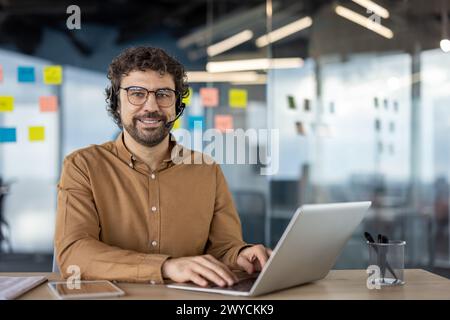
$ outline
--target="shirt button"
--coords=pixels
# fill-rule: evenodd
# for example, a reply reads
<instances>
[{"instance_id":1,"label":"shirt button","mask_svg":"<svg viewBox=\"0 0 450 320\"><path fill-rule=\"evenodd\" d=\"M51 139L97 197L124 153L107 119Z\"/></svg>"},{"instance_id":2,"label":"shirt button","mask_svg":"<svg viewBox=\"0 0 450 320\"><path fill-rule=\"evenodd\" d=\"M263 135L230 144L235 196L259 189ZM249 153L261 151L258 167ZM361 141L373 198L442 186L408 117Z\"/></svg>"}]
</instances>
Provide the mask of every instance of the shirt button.
<instances>
[{"instance_id":1,"label":"shirt button","mask_svg":"<svg viewBox=\"0 0 450 320\"><path fill-rule=\"evenodd\" d=\"M157 209L154 205L151 209L154 213Z\"/></svg>"},{"instance_id":2,"label":"shirt button","mask_svg":"<svg viewBox=\"0 0 450 320\"><path fill-rule=\"evenodd\" d=\"M152 240L151 245L155 247L155 245L156 247L158 243L157 242L157 241L153 241Z\"/></svg>"},{"instance_id":3,"label":"shirt button","mask_svg":"<svg viewBox=\"0 0 450 320\"><path fill-rule=\"evenodd\" d=\"M157 284L156 283L156 281L152 280L149 282L153 285Z\"/></svg>"},{"instance_id":4,"label":"shirt button","mask_svg":"<svg viewBox=\"0 0 450 320\"><path fill-rule=\"evenodd\" d=\"M155 179L155 174L151 174L151 178L154 179Z\"/></svg>"}]
</instances>

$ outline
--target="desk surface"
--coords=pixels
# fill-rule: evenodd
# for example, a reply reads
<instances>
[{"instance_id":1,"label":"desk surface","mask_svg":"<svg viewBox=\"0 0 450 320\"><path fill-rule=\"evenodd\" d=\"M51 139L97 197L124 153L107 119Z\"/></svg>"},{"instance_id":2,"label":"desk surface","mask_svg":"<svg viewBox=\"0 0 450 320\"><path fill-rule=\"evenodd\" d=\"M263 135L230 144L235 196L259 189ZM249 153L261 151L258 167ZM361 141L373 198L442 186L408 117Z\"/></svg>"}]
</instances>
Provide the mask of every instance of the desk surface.
<instances>
[{"instance_id":1,"label":"desk surface","mask_svg":"<svg viewBox=\"0 0 450 320\"><path fill-rule=\"evenodd\" d=\"M322 280L277 292L257 297L245 298L198 292L192 292L167 288L163 285L155 285L124 283L117 283L127 294L119 299L143 299L186 300L233 299L316 299L320 300L327 299L450 299L450 280L420 269L405 270L405 285L386 288L370 290L366 287L367 274L365 270L333 270ZM46 283L22 295L19 299L54 299ZM50 281L59 280L59 274L55 273L0 273L1 276L15 276L46 275Z\"/></svg>"}]
</instances>

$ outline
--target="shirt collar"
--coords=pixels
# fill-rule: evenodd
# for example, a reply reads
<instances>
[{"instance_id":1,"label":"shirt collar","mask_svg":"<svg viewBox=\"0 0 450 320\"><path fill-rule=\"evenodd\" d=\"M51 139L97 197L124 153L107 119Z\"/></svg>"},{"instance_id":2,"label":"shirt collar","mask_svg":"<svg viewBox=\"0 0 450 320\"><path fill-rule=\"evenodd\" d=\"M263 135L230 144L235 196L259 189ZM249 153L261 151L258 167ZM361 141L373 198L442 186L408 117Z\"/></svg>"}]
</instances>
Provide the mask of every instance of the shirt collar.
<instances>
[{"instance_id":1,"label":"shirt collar","mask_svg":"<svg viewBox=\"0 0 450 320\"><path fill-rule=\"evenodd\" d=\"M123 130L115 140L115 144L117 149L118 156L121 160L125 162L132 168L134 168L135 164L138 160L126 147L124 141L124 135ZM163 160L163 163L167 166L173 163L178 164L187 157L191 156L192 151L184 147L177 142L175 137L170 133L169 142L169 147L172 155L174 152L178 152L178 156L182 155L181 158L177 158L177 161L173 161L172 157Z\"/></svg>"}]
</instances>

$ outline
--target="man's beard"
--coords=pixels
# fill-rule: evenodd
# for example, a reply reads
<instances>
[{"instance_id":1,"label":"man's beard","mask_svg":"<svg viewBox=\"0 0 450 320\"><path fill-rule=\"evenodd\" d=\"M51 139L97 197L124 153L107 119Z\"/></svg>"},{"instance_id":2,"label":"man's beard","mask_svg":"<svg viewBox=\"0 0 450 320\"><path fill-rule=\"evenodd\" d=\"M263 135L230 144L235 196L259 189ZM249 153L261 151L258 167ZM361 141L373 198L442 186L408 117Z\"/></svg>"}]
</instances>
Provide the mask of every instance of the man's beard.
<instances>
[{"instance_id":1,"label":"man's beard","mask_svg":"<svg viewBox=\"0 0 450 320\"><path fill-rule=\"evenodd\" d=\"M123 123L124 128L133 139L140 144L148 147L152 147L157 145L162 142L165 138L170 132L171 126L167 127L166 125L167 121L167 117L157 112L151 112L145 114L133 117L131 123ZM148 119L150 118L160 120L159 126L154 128L143 128L142 125L138 129L138 123L140 119Z\"/></svg>"}]
</instances>

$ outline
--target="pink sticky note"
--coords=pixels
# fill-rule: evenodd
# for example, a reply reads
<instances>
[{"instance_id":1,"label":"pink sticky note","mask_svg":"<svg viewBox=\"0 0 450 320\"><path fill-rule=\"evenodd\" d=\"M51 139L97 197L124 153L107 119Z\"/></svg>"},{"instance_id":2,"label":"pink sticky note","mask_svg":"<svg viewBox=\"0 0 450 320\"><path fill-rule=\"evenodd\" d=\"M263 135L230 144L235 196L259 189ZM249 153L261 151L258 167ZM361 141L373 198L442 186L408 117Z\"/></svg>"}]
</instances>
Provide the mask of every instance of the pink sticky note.
<instances>
[{"instance_id":1,"label":"pink sticky note","mask_svg":"<svg viewBox=\"0 0 450 320\"><path fill-rule=\"evenodd\" d=\"M199 92L202 100L202 105L205 107L217 107L219 104L219 92L218 88L201 88Z\"/></svg>"},{"instance_id":2,"label":"pink sticky note","mask_svg":"<svg viewBox=\"0 0 450 320\"><path fill-rule=\"evenodd\" d=\"M56 96L41 96L39 99L40 111L43 112L56 112L58 108L58 100Z\"/></svg>"},{"instance_id":3,"label":"pink sticky note","mask_svg":"<svg viewBox=\"0 0 450 320\"><path fill-rule=\"evenodd\" d=\"M228 130L232 130L233 128L233 117L230 115L216 115L215 118L215 129L220 130L218 131L225 132L228 128Z\"/></svg>"}]
</instances>

